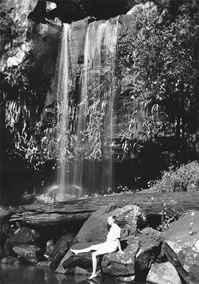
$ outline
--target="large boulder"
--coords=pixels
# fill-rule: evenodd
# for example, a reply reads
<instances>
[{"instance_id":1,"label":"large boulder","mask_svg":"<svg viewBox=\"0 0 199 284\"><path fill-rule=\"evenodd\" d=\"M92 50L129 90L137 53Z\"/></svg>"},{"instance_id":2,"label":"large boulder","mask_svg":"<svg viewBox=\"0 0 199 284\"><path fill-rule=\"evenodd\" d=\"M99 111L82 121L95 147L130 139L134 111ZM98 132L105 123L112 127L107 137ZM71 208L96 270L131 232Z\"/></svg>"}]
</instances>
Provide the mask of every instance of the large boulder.
<instances>
[{"instance_id":1,"label":"large boulder","mask_svg":"<svg viewBox=\"0 0 199 284\"><path fill-rule=\"evenodd\" d=\"M109 206L104 206L91 215L81 228L74 241L73 249L78 249L87 247L93 244L100 243L105 241L107 236L107 218L110 216L116 216L117 222L121 228L121 239L127 238L130 236L134 236L137 232L146 222L145 214L138 206L134 205L129 205L118 209L116 204L109 204ZM72 258L70 251L69 250L64 257L55 272L61 273L65 273L67 268L77 265L81 267L82 262L83 264L83 268L85 268L85 263L87 268L91 267L91 254L82 254ZM129 256L128 252L124 259L124 264ZM134 259L133 261L133 268L134 266Z\"/></svg>"},{"instance_id":2,"label":"large boulder","mask_svg":"<svg viewBox=\"0 0 199 284\"><path fill-rule=\"evenodd\" d=\"M123 256L118 253L108 254L104 256L101 264L103 273L108 274L114 276L127 277L135 275L137 279L145 279L148 272L151 266L151 263L155 261L160 252L161 246L160 232L157 231L151 228L146 228L141 230L137 236L130 236L122 240L122 245L126 243Z\"/></svg>"},{"instance_id":3,"label":"large boulder","mask_svg":"<svg viewBox=\"0 0 199 284\"><path fill-rule=\"evenodd\" d=\"M121 276L131 276L135 275L135 265L136 253L138 252L139 248L139 241L133 238L128 240L128 246L124 250L124 254L121 254L118 252L104 255L103 258L101 265L103 273L104 274L114 276L116 277Z\"/></svg>"},{"instance_id":4,"label":"large boulder","mask_svg":"<svg viewBox=\"0 0 199 284\"><path fill-rule=\"evenodd\" d=\"M166 263L156 263L152 264L151 268L147 277L147 282L149 282L152 284L182 284L181 280L174 266L169 262L164 262Z\"/></svg>"},{"instance_id":5,"label":"large boulder","mask_svg":"<svg viewBox=\"0 0 199 284\"><path fill-rule=\"evenodd\" d=\"M162 234L162 238L164 242L163 245L163 250L167 256L170 262L175 265L179 273L184 280L189 283L198 283L199 275L199 211L190 211L185 214L182 218L172 224L169 229Z\"/></svg>"},{"instance_id":6,"label":"large boulder","mask_svg":"<svg viewBox=\"0 0 199 284\"><path fill-rule=\"evenodd\" d=\"M145 214L138 206L134 205L130 205L120 208L116 208L117 206L113 204L112 206L105 206L101 208L91 215L87 221L84 224L75 238L75 242L81 243L82 242L103 242L106 240L107 232L107 218L110 216L116 216L117 222L121 229L121 238L124 238L130 235L134 235L146 222Z\"/></svg>"}]
</instances>

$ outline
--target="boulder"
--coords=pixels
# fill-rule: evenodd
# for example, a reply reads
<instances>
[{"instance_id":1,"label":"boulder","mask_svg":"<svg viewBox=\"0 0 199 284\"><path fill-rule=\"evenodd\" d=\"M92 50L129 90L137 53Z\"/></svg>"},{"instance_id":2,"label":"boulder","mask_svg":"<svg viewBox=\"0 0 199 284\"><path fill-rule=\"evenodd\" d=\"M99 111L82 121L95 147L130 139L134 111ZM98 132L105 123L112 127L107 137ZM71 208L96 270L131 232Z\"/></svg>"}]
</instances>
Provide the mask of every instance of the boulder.
<instances>
[{"instance_id":1,"label":"boulder","mask_svg":"<svg viewBox=\"0 0 199 284\"><path fill-rule=\"evenodd\" d=\"M150 268L152 263L156 260L161 251L161 233L153 228L147 227L141 231L139 237L138 235L139 245L140 247L138 252L136 255L136 273L139 278L145 279L146 276Z\"/></svg>"},{"instance_id":2,"label":"boulder","mask_svg":"<svg viewBox=\"0 0 199 284\"><path fill-rule=\"evenodd\" d=\"M128 249L125 253L123 257L123 264L119 264L120 256L117 253L113 254L113 260L108 258L104 263L104 272L109 275L108 263L111 263L111 261L120 265L120 273L114 271L109 274L116 275L134 275L134 258L139 248L139 241L136 240L136 248L133 238L136 234L139 229L145 224L146 220L144 212L136 205L128 205L119 209L115 203L111 203L107 206L104 206L99 209L89 217L80 230L77 235L74 241L73 249L78 249L87 247L97 243L105 242L107 235L107 218L110 216L116 216L117 222L121 228L121 239L124 239L124 244L128 245ZM56 272L61 273L65 273L68 268L77 266L88 269L92 267L91 257L91 253L85 254L81 254L76 256L72 256L70 251L66 253L60 264L56 270ZM132 254L133 252L131 260L127 268L124 267L129 261L131 252ZM129 238L127 237L132 236Z\"/></svg>"},{"instance_id":3,"label":"boulder","mask_svg":"<svg viewBox=\"0 0 199 284\"><path fill-rule=\"evenodd\" d=\"M13 250L19 257L28 262L35 264L37 263L39 259L38 258L38 253L40 252L40 248L34 245L24 244L20 244L13 247Z\"/></svg>"},{"instance_id":4,"label":"boulder","mask_svg":"<svg viewBox=\"0 0 199 284\"><path fill-rule=\"evenodd\" d=\"M182 218L172 224L169 229L162 234L162 238L164 242L163 245L163 250L166 255L171 263L175 266L179 273L186 283L198 283L199 275L199 211L190 211L185 214Z\"/></svg>"},{"instance_id":5,"label":"boulder","mask_svg":"<svg viewBox=\"0 0 199 284\"><path fill-rule=\"evenodd\" d=\"M50 255L50 258L49 258L51 262L51 268L56 269L59 263L68 250L71 245L71 244L73 240L73 235L71 234L66 234L62 236L56 243L53 250Z\"/></svg>"},{"instance_id":6,"label":"boulder","mask_svg":"<svg viewBox=\"0 0 199 284\"><path fill-rule=\"evenodd\" d=\"M182 283L177 271L173 265L169 262L164 262L166 263L156 263L152 264L152 265L147 277L147 281L151 283L152 284L182 284Z\"/></svg>"},{"instance_id":7,"label":"boulder","mask_svg":"<svg viewBox=\"0 0 199 284\"><path fill-rule=\"evenodd\" d=\"M151 263L155 261L159 254L161 250L161 241L160 237L161 233L151 228L146 228L140 231L139 235L135 236L130 236L126 238L121 241L122 246L126 246L123 251L125 255L121 255L117 252L112 254L108 254L104 256L101 264L103 273L108 274L113 276L126 277L132 276L136 274L136 279L145 279L148 272L151 266Z\"/></svg>"},{"instance_id":8,"label":"boulder","mask_svg":"<svg viewBox=\"0 0 199 284\"><path fill-rule=\"evenodd\" d=\"M59 265L56 270L57 273L66 273L69 269L74 268L77 266L82 268L85 269L91 270L92 266L92 262L91 253L86 253L75 255L72 254L70 250L69 250L61 261ZM88 242L83 242L81 243L77 243L75 244L70 248L75 249L81 249L86 248L90 246L95 244L96 243Z\"/></svg>"},{"instance_id":9,"label":"boulder","mask_svg":"<svg viewBox=\"0 0 199 284\"><path fill-rule=\"evenodd\" d=\"M138 229L142 227L146 223L146 219L145 214L138 206L134 205L128 205L124 207L120 208L116 208L115 203L111 206L105 206L101 208L91 215L88 219L84 224L78 233L74 241L79 243L84 242L103 242L106 240L107 232L107 218L110 216L116 216L117 222L121 229L121 238L124 238L130 235L135 235Z\"/></svg>"},{"instance_id":10,"label":"boulder","mask_svg":"<svg viewBox=\"0 0 199 284\"><path fill-rule=\"evenodd\" d=\"M3 258L0 260L0 263L5 264L19 264L19 261L17 257L11 256L7 256Z\"/></svg>"},{"instance_id":11,"label":"boulder","mask_svg":"<svg viewBox=\"0 0 199 284\"><path fill-rule=\"evenodd\" d=\"M124 277L131 276L135 275L135 263L136 255L139 249L139 241L134 239L135 238L132 238L128 240L128 246L124 250L124 254L121 254L118 252L104 255L102 261L101 265L103 274L104 274L117 277L122 276Z\"/></svg>"},{"instance_id":12,"label":"boulder","mask_svg":"<svg viewBox=\"0 0 199 284\"><path fill-rule=\"evenodd\" d=\"M18 244L34 243L39 237L39 235L36 231L26 227L22 227L22 228L17 229L12 236L11 235L10 241L13 245Z\"/></svg>"}]
</instances>

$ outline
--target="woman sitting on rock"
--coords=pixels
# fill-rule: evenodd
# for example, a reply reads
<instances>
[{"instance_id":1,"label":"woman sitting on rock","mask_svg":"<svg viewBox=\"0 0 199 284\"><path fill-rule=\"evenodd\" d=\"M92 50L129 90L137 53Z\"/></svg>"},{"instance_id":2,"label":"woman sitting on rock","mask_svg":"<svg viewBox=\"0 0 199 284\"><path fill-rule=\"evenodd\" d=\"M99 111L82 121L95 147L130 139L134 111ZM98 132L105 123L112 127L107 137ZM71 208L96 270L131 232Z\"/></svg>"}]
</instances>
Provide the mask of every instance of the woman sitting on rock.
<instances>
[{"instance_id":1,"label":"woman sitting on rock","mask_svg":"<svg viewBox=\"0 0 199 284\"><path fill-rule=\"evenodd\" d=\"M108 217L108 224L111 226L109 232L108 232L106 241L103 243L95 245L93 245L87 248L78 250L72 249L70 250L75 254L84 253L92 251L94 251L92 254L92 259L93 271L89 279L91 279L97 276L96 272L97 266L97 256L105 255L106 254L116 252L118 248L119 249L119 253L123 253L120 242L120 234L121 230L120 228L115 222L116 217L115 216L112 216Z\"/></svg>"}]
</instances>

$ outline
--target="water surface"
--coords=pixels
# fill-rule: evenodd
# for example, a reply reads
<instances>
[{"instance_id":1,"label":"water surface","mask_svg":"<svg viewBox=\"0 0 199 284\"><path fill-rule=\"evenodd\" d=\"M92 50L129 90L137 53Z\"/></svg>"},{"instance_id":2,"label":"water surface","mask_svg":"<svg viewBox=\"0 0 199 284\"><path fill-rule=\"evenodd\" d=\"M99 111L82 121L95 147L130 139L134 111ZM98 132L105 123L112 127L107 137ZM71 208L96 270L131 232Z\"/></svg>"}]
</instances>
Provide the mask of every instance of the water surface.
<instances>
[{"instance_id":1,"label":"water surface","mask_svg":"<svg viewBox=\"0 0 199 284\"><path fill-rule=\"evenodd\" d=\"M86 284L90 283L94 284L119 284L114 279L97 277L94 281L88 280L88 275L70 275L56 274L48 268L44 267L34 266L14 265L0 264L0 283L3 284L47 284L45 283L52 284L73 284L77 283L82 284Z\"/></svg>"}]
</instances>

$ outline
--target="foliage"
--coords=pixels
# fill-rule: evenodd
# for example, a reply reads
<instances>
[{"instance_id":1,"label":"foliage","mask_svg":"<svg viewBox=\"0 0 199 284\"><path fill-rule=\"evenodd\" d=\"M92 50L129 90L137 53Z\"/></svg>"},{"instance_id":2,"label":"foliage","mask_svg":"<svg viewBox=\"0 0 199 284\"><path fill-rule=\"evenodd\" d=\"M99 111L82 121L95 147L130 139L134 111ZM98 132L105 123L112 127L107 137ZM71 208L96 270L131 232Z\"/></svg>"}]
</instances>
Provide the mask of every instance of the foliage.
<instances>
[{"instance_id":1,"label":"foliage","mask_svg":"<svg viewBox=\"0 0 199 284\"><path fill-rule=\"evenodd\" d=\"M122 193L120 194L125 193L131 192L131 190L126 186L118 185L117 188L112 188L110 187L102 189L101 194L104 195L112 195Z\"/></svg>"},{"instance_id":2,"label":"foliage","mask_svg":"<svg viewBox=\"0 0 199 284\"><path fill-rule=\"evenodd\" d=\"M195 142L196 125L194 123L196 117L197 93L196 81L198 77L197 54L197 46L199 41L198 28L196 24L197 18L193 11L193 7L183 2L180 9L178 6L178 16L171 20L162 20L155 6L147 11L139 12L136 16L136 30L120 38L118 44L118 50L116 64L117 86L122 85L123 90L128 85L130 92L129 101L125 102L123 110L126 112L129 105L129 116L125 127L121 130L121 134L124 153L130 147L133 140L133 147L139 144L137 140L144 140L155 139L159 136L170 136L175 135L180 139L179 143L189 145L192 149ZM3 76L1 92L1 103L5 109L5 122L6 132L13 143L8 150L10 156L19 158L26 162L28 166L38 171L50 160L52 167L56 167L58 152L59 138L57 134L60 130L56 120L58 109L52 115L53 119L49 118L49 122L40 121L45 98L45 94L36 92L31 82L32 73L35 67L34 60L29 57L18 66L8 69ZM103 133L110 121L105 114L110 113L114 105L106 99L113 90L115 96L116 90L111 89L113 84L112 73L115 66L111 66L111 71L106 71L110 61L104 63L99 85L92 77L88 92L91 101L85 105L84 112L86 124L80 135L84 142L81 147L75 142L77 138L72 134L68 134L68 139L62 159L68 161L71 157L81 155L83 151L86 158L100 159L106 154L104 150L110 143ZM7 34L7 42L11 42L22 34L23 27L18 23L13 23L10 15L3 13L1 19L0 32ZM78 5L82 1L77 0L73 3ZM70 150L75 146L75 151Z\"/></svg>"},{"instance_id":3,"label":"foliage","mask_svg":"<svg viewBox=\"0 0 199 284\"><path fill-rule=\"evenodd\" d=\"M1 8L0 11L0 31L1 39L5 47L6 44L10 45L7 48L18 44L19 42L17 39L21 37L24 33L25 29L24 21L14 21L11 14L13 13L11 12Z\"/></svg>"},{"instance_id":4,"label":"foliage","mask_svg":"<svg viewBox=\"0 0 199 284\"><path fill-rule=\"evenodd\" d=\"M121 38L119 44L117 74L118 78L124 85L128 84L130 91L130 99L129 103L133 106L131 112L131 117L126 128L121 134L127 140L132 140L138 136L145 140L156 138L158 136L175 135L184 142L189 143L190 134L196 133L196 126L193 121L197 111L196 106L197 97L196 84L199 73L196 54L199 41L199 36L198 29L193 19L186 13L180 15L172 22L166 22L164 25L156 9L154 8L149 11L141 13L137 16L136 24L137 28L136 32Z\"/></svg>"},{"instance_id":5,"label":"foliage","mask_svg":"<svg viewBox=\"0 0 199 284\"><path fill-rule=\"evenodd\" d=\"M168 229L173 222L178 220L178 219L182 217L185 212L185 211L181 206L177 205L172 205L172 206L163 201L162 203L162 207L161 214L162 214L161 223L158 227L157 229L161 231L164 231Z\"/></svg>"},{"instance_id":6,"label":"foliage","mask_svg":"<svg viewBox=\"0 0 199 284\"><path fill-rule=\"evenodd\" d=\"M193 161L193 162L183 165L176 169L171 168L167 171L163 172L162 178L161 179L154 182L148 184L155 190L161 192L170 192L191 191L197 191L199 188L199 164L197 161Z\"/></svg>"},{"instance_id":7,"label":"foliage","mask_svg":"<svg viewBox=\"0 0 199 284\"><path fill-rule=\"evenodd\" d=\"M10 159L17 159L23 161L26 167L32 168L38 170L48 157L44 157L45 151L44 152L45 144L45 139L42 137L46 135L47 129L41 134L39 125L45 97L39 94L34 90L34 86L31 85L31 80L32 72L34 72L35 65L30 55L23 62L17 66L5 69L2 75L0 96L1 100L1 105L4 110L4 121L5 123L3 128L5 139L12 141L10 144L6 145L6 151ZM49 142L47 146L50 146Z\"/></svg>"}]
</instances>

